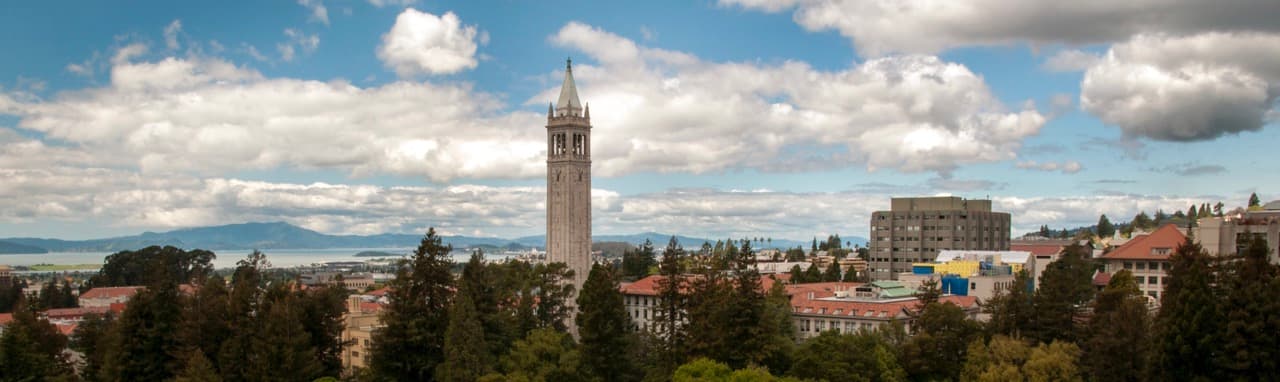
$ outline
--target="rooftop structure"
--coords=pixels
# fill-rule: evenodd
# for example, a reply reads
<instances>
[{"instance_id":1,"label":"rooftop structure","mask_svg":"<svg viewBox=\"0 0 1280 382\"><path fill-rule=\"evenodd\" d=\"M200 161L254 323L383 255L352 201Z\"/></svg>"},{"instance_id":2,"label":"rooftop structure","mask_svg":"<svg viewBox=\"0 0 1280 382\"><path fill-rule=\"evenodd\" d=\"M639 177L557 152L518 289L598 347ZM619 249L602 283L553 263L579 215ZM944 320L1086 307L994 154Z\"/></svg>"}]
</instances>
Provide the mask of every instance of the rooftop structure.
<instances>
[{"instance_id":1,"label":"rooftop structure","mask_svg":"<svg viewBox=\"0 0 1280 382\"><path fill-rule=\"evenodd\" d=\"M870 223L871 228L869 243L869 271L872 279L894 279L899 274L911 271L911 264L933 261L941 250L1009 250L1010 214L992 211L991 200L968 200L957 197L923 197L919 198L891 198L891 210L873 212Z\"/></svg>"},{"instance_id":2,"label":"rooftop structure","mask_svg":"<svg viewBox=\"0 0 1280 382\"><path fill-rule=\"evenodd\" d=\"M1105 273L1112 274L1122 269L1131 270L1140 291L1156 300L1160 298L1169 280L1167 273L1171 267L1169 259L1179 245L1186 241L1186 235L1176 225L1168 224L1158 228L1153 233L1134 236L1127 242L1100 257L1105 264ZM1094 282L1109 281L1110 276L1094 276Z\"/></svg>"}]
</instances>

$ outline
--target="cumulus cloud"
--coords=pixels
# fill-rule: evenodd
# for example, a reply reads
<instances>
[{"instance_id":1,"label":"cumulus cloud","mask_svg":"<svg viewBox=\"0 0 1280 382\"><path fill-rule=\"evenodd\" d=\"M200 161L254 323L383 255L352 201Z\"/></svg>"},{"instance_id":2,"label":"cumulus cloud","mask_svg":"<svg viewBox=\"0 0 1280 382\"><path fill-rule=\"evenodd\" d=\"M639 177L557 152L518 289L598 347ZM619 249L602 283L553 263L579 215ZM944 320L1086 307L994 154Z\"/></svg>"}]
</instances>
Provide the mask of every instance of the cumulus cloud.
<instances>
[{"instance_id":1,"label":"cumulus cloud","mask_svg":"<svg viewBox=\"0 0 1280 382\"><path fill-rule=\"evenodd\" d=\"M411 77L418 74L447 74L473 68L477 65L476 52L477 27L470 25L463 25L460 19L451 11L439 16L409 8L398 15L391 30L382 36L382 44L378 47L377 55L385 65L402 77Z\"/></svg>"},{"instance_id":2,"label":"cumulus cloud","mask_svg":"<svg viewBox=\"0 0 1280 382\"><path fill-rule=\"evenodd\" d=\"M288 28L283 31L288 41L277 44L277 49L280 53L283 61L289 62L293 60L299 48L304 53L312 53L318 48L320 41L318 34L311 34L309 35L292 28Z\"/></svg>"},{"instance_id":3,"label":"cumulus cloud","mask_svg":"<svg viewBox=\"0 0 1280 382\"><path fill-rule=\"evenodd\" d=\"M825 152L810 157L828 166L863 165L871 169L948 172L962 164L1012 160L1023 139L1037 133L1047 118L1035 109L1008 111L991 93L982 78L963 66L931 56L899 56L874 59L839 71L822 71L796 60L777 64L707 62L687 53L645 47L621 36L581 23L569 23L550 39L553 43L583 52L598 62L599 66L577 65L574 70L583 99L592 106L594 146L595 165L600 173L612 175L633 171L684 172L698 173L737 168L776 169L778 158L799 159L798 166L813 163L784 153L793 149ZM529 100L528 104L539 105L553 99L556 89L549 89Z\"/></svg>"},{"instance_id":4,"label":"cumulus cloud","mask_svg":"<svg viewBox=\"0 0 1280 382\"><path fill-rule=\"evenodd\" d=\"M1275 118L1276 102L1280 87L1280 34L1212 32L1190 36L1142 35L1112 47L1101 61L1087 70L1081 85L1081 107L1108 123L1119 127L1126 137L1170 141L1191 141L1210 140L1225 135L1258 130Z\"/></svg>"},{"instance_id":5,"label":"cumulus cloud","mask_svg":"<svg viewBox=\"0 0 1280 382\"><path fill-rule=\"evenodd\" d=\"M1044 69L1055 72L1074 72L1083 71L1089 68L1102 59L1096 54L1074 49L1066 49L1058 52L1048 58L1042 66Z\"/></svg>"},{"instance_id":6,"label":"cumulus cloud","mask_svg":"<svg viewBox=\"0 0 1280 382\"><path fill-rule=\"evenodd\" d=\"M298 4L308 9L310 13L309 20L322 23L322 24L329 25L329 19L327 9L321 0L297 0Z\"/></svg>"},{"instance_id":7,"label":"cumulus cloud","mask_svg":"<svg viewBox=\"0 0 1280 382\"><path fill-rule=\"evenodd\" d=\"M402 7L412 5L418 1L416 0L368 0L370 4L374 6L379 8L391 6Z\"/></svg>"},{"instance_id":8,"label":"cumulus cloud","mask_svg":"<svg viewBox=\"0 0 1280 382\"><path fill-rule=\"evenodd\" d=\"M1033 160L1028 160L1026 161L1020 161L1016 163L1016 167L1022 169L1045 171L1049 172L1060 171L1066 174L1073 174L1078 172L1084 168L1078 161L1048 162L1041 163Z\"/></svg>"},{"instance_id":9,"label":"cumulus cloud","mask_svg":"<svg viewBox=\"0 0 1280 382\"><path fill-rule=\"evenodd\" d=\"M1090 0L1067 2L1003 0L948 1L918 0L896 1L823 0L720 0L721 4L772 12L794 11L793 17L798 24L810 30L834 30L851 39L860 53L871 57L894 53L934 53L954 47L1019 43L1042 44L1088 44L1123 40L1134 34L1155 32L1186 33L1210 30L1229 31L1280 31L1280 26L1271 15L1280 14L1280 2L1268 0L1248 0L1219 2L1195 0L1142 0L1126 1Z\"/></svg>"}]
</instances>

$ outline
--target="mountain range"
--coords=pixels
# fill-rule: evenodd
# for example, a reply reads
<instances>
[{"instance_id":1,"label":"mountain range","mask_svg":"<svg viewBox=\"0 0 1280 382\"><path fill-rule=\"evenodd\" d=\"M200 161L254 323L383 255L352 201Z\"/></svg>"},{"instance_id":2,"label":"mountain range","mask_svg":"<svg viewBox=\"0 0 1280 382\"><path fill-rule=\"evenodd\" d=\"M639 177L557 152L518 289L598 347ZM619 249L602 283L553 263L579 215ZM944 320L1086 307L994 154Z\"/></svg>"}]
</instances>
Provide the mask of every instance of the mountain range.
<instances>
[{"instance_id":1,"label":"mountain range","mask_svg":"<svg viewBox=\"0 0 1280 382\"><path fill-rule=\"evenodd\" d=\"M0 238L0 254L18 254L60 252L107 252L138 249L153 245L169 245L188 249L195 248L214 250L272 249L382 248L394 248L415 247L424 236L417 234L334 235L325 234L283 222L247 223L182 229L165 232L145 232L138 235L86 240L67 240L43 238ZM518 250L545 247L545 234L511 239L490 237L442 236L442 241L457 248L486 247ZM600 235L592 237L594 242L623 242L637 245L648 240L661 249L673 235L650 232L626 235ZM786 248L798 246L808 246L808 242L774 239L756 247L771 247ZM682 236L675 236L684 247L698 247L704 242L713 243L717 240ZM845 238L865 246L866 239L860 237Z\"/></svg>"}]
</instances>

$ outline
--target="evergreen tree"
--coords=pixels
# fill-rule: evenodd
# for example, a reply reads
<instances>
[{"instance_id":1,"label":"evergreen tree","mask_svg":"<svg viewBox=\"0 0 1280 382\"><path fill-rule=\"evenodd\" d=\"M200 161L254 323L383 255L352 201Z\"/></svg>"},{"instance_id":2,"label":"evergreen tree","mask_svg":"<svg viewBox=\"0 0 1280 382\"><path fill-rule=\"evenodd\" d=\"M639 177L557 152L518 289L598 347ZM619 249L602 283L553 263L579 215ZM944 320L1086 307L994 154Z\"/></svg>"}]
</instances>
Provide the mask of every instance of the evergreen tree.
<instances>
[{"instance_id":1,"label":"evergreen tree","mask_svg":"<svg viewBox=\"0 0 1280 382\"><path fill-rule=\"evenodd\" d=\"M1096 229L1097 234L1100 238L1111 237L1115 234L1115 227L1110 221L1105 214L1100 216Z\"/></svg>"},{"instance_id":2,"label":"evergreen tree","mask_svg":"<svg viewBox=\"0 0 1280 382\"><path fill-rule=\"evenodd\" d=\"M1114 274L1105 289L1099 293L1094 304L1094 312L1084 332L1086 336L1081 343L1083 350L1081 364L1093 381L1142 381L1147 368L1150 320L1145 296L1142 295L1129 270L1120 270Z\"/></svg>"},{"instance_id":3,"label":"evergreen tree","mask_svg":"<svg viewBox=\"0 0 1280 382\"><path fill-rule=\"evenodd\" d=\"M808 340L798 349L788 375L805 380L849 381L907 381L906 373L897 362L894 348L888 344L880 337L870 332L861 332L857 334L841 334L837 331L829 330L821 333L816 337Z\"/></svg>"},{"instance_id":4,"label":"evergreen tree","mask_svg":"<svg viewBox=\"0 0 1280 382\"><path fill-rule=\"evenodd\" d=\"M297 292L301 311L301 324L309 338L309 342L314 352L314 357L319 363L321 368L320 375L333 376L342 375L342 352L344 347L351 344L341 341L341 334L347 322L345 322L347 289L337 286L325 286L304 291Z\"/></svg>"},{"instance_id":5,"label":"evergreen tree","mask_svg":"<svg viewBox=\"0 0 1280 382\"><path fill-rule=\"evenodd\" d=\"M483 260L484 256L481 251L474 252L463 268L461 276L458 281L461 287L459 291L466 291L471 294L470 298L473 303L477 313L484 333L486 348L490 359L496 359L505 353L514 339L509 312L499 309L506 304L509 298L499 279L503 276L500 268L487 266Z\"/></svg>"},{"instance_id":6,"label":"evergreen tree","mask_svg":"<svg viewBox=\"0 0 1280 382\"><path fill-rule=\"evenodd\" d=\"M1252 193L1248 201L1247 207L1251 208L1256 207L1260 207L1261 205L1260 200L1256 193L1256 192Z\"/></svg>"},{"instance_id":7,"label":"evergreen tree","mask_svg":"<svg viewBox=\"0 0 1280 382\"><path fill-rule=\"evenodd\" d=\"M1038 341L1047 343L1056 340L1074 341L1078 336L1076 323L1085 304L1092 299L1094 292L1091 282L1094 268L1086 259L1088 250L1077 244L1072 244L1064 249L1059 259L1047 266L1041 277L1040 288L1036 290L1033 300L1034 315L1032 322L1034 330L1031 336Z\"/></svg>"},{"instance_id":8,"label":"evergreen tree","mask_svg":"<svg viewBox=\"0 0 1280 382\"><path fill-rule=\"evenodd\" d=\"M581 341L585 370L588 375L606 381L637 381L642 376L638 367L633 363L637 340L632 330L631 318L624 305L624 297L620 290L619 283L612 267L594 264L577 299L578 312L576 321Z\"/></svg>"},{"instance_id":9,"label":"evergreen tree","mask_svg":"<svg viewBox=\"0 0 1280 382\"><path fill-rule=\"evenodd\" d=\"M303 325L304 309L298 297L289 291L290 285L276 284L267 293L268 297L252 327L238 329L247 330L256 334L251 340L249 363L248 368L248 380L313 380L323 376L324 367L317 355L311 336Z\"/></svg>"},{"instance_id":10,"label":"evergreen tree","mask_svg":"<svg viewBox=\"0 0 1280 382\"><path fill-rule=\"evenodd\" d=\"M1161 306L1154 323L1154 341L1152 371L1153 377L1158 380L1207 380L1218 379L1223 374L1215 362L1222 356L1222 326L1223 316L1219 308L1219 298L1215 287L1216 281L1209 256L1195 239L1189 236L1185 242L1179 246L1171 257L1170 279L1161 298Z\"/></svg>"},{"instance_id":11,"label":"evergreen tree","mask_svg":"<svg viewBox=\"0 0 1280 382\"><path fill-rule=\"evenodd\" d=\"M989 335L1004 335L1019 338L1026 333L1030 333L1034 316L1033 294L1030 290L1032 281L1027 271L1023 270L1016 274L1012 287L1006 290L997 291L993 297L982 304L984 312L991 315L986 324Z\"/></svg>"},{"instance_id":12,"label":"evergreen tree","mask_svg":"<svg viewBox=\"0 0 1280 382\"><path fill-rule=\"evenodd\" d=\"M107 353L107 347L113 340L108 337L114 323L113 315L101 315L94 313L85 314L83 321L77 326L70 339L70 348L84 355L84 364L80 371L81 380L95 381L104 379L99 373L103 366L105 353Z\"/></svg>"},{"instance_id":13,"label":"evergreen tree","mask_svg":"<svg viewBox=\"0 0 1280 382\"><path fill-rule=\"evenodd\" d=\"M623 275L632 280L642 278L648 275L651 268L657 264L657 259L653 243L647 238L645 242L633 251L628 251L624 253L622 268L623 268Z\"/></svg>"},{"instance_id":14,"label":"evergreen tree","mask_svg":"<svg viewBox=\"0 0 1280 382\"><path fill-rule=\"evenodd\" d=\"M796 284L804 283L808 282L806 279L807 274L802 269L799 264L795 264L791 269L789 273L791 283Z\"/></svg>"},{"instance_id":15,"label":"evergreen tree","mask_svg":"<svg viewBox=\"0 0 1280 382\"><path fill-rule=\"evenodd\" d=\"M264 299L263 288L267 283L261 270L269 267L265 254L256 250L237 262L237 266L232 275L231 288L226 299L226 328L220 328L216 322L200 323L196 325L209 325L204 328L210 331L210 335L217 335L223 330L227 331L227 337L218 344L218 356L213 360L223 379L232 381L249 380L258 374L258 370L253 370L256 338L260 329L258 317L265 314L261 308ZM210 338L215 344L218 338Z\"/></svg>"},{"instance_id":16,"label":"evergreen tree","mask_svg":"<svg viewBox=\"0 0 1280 382\"><path fill-rule=\"evenodd\" d=\"M1270 249L1263 238L1252 235L1239 259L1227 266L1220 282L1223 286L1223 314L1225 322L1222 340L1223 351L1220 365L1232 380L1252 380L1262 376L1280 375L1277 359L1280 354L1280 341L1276 337L1276 333L1280 333L1280 291L1277 287L1277 268L1268 261Z\"/></svg>"},{"instance_id":17,"label":"evergreen tree","mask_svg":"<svg viewBox=\"0 0 1280 382\"><path fill-rule=\"evenodd\" d=\"M444 351L444 360L435 370L435 379L445 382L471 382L490 372L492 363L486 346L484 334L479 315L471 299L471 293L464 289L468 286L464 283L450 308L449 322L445 336Z\"/></svg>"},{"instance_id":18,"label":"evergreen tree","mask_svg":"<svg viewBox=\"0 0 1280 382\"><path fill-rule=\"evenodd\" d=\"M686 319L685 313L687 308L685 291L686 285L684 271L681 265L684 258L684 252L673 235L664 251L659 268L660 278L657 287L657 305L653 312L651 331L656 345L651 352L650 368L647 374L651 379L664 379L669 377L677 367L685 362L686 346L688 336L685 325Z\"/></svg>"},{"instance_id":19,"label":"evergreen tree","mask_svg":"<svg viewBox=\"0 0 1280 382\"><path fill-rule=\"evenodd\" d=\"M1215 204L1213 208L1215 216L1220 217L1224 216L1224 207L1225 207L1224 203L1220 202L1219 202Z\"/></svg>"},{"instance_id":20,"label":"evergreen tree","mask_svg":"<svg viewBox=\"0 0 1280 382\"><path fill-rule=\"evenodd\" d=\"M828 282L837 282L841 280L841 271L839 263L840 262L833 260L830 265L823 275L823 281Z\"/></svg>"},{"instance_id":21,"label":"evergreen tree","mask_svg":"<svg viewBox=\"0 0 1280 382\"><path fill-rule=\"evenodd\" d=\"M912 380L956 380L961 373L969 344L981 335L980 328L976 322L968 320L963 309L951 303L934 303L927 304L917 316L912 329L916 332L900 349L903 367Z\"/></svg>"},{"instance_id":22,"label":"evergreen tree","mask_svg":"<svg viewBox=\"0 0 1280 382\"><path fill-rule=\"evenodd\" d=\"M857 272L855 268L851 266L844 274L840 281L847 282L856 282L860 281Z\"/></svg>"},{"instance_id":23,"label":"evergreen tree","mask_svg":"<svg viewBox=\"0 0 1280 382\"><path fill-rule=\"evenodd\" d=\"M409 261L403 264L397 272L396 278L388 284L390 302L380 319L385 326L375 331L371 353L371 369L379 378L394 380L430 380L435 372L435 368L444 358L445 331L449 323L447 313L452 294L453 279L450 272L451 262L449 255L453 247L444 245L431 227Z\"/></svg>"},{"instance_id":24,"label":"evergreen tree","mask_svg":"<svg viewBox=\"0 0 1280 382\"><path fill-rule=\"evenodd\" d=\"M73 381L72 366L63 350L67 344L67 339L47 320L37 317L35 312L21 305L13 314L13 321L9 322L0 338L0 381L36 381L65 379Z\"/></svg>"},{"instance_id":25,"label":"evergreen tree","mask_svg":"<svg viewBox=\"0 0 1280 382\"><path fill-rule=\"evenodd\" d=\"M215 369L211 361L200 351L194 350L189 352L182 362L184 368L174 377L173 382L221 382L222 380Z\"/></svg>"},{"instance_id":26,"label":"evergreen tree","mask_svg":"<svg viewBox=\"0 0 1280 382\"><path fill-rule=\"evenodd\" d=\"M210 277L183 302L183 322L179 337L184 345L198 349L202 354L204 360L210 363L216 372L217 368L216 364L222 343L232 336L233 332L230 315L229 304L229 294L224 280L219 277ZM193 360L194 355L189 355L188 359Z\"/></svg>"},{"instance_id":27,"label":"evergreen tree","mask_svg":"<svg viewBox=\"0 0 1280 382\"><path fill-rule=\"evenodd\" d=\"M806 282L820 282L824 279L822 271L818 267L815 263L811 263L807 269L804 278Z\"/></svg>"},{"instance_id":28,"label":"evergreen tree","mask_svg":"<svg viewBox=\"0 0 1280 382\"><path fill-rule=\"evenodd\" d=\"M1135 228L1146 230L1156 227L1156 222L1153 221L1150 216L1145 213L1145 211L1142 211L1133 218L1131 225Z\"/></svg>"},{"instance_id":29,"label":"evergreen tree","mask_svg":"<svg viewBox=\"0 0 1280 382\"><path fill-rule=\"evenodd\" d=\"M180 352L178 337L182 319L181 302L176 284L166 277L158 275L159 285L150 286L132 297L118 322L113 326L116 332L113 336L119 342L110 345L102 370L107 380L130 381L156 381L172 379L182 366L176 356Z\"/></svg>"}]
</instances>

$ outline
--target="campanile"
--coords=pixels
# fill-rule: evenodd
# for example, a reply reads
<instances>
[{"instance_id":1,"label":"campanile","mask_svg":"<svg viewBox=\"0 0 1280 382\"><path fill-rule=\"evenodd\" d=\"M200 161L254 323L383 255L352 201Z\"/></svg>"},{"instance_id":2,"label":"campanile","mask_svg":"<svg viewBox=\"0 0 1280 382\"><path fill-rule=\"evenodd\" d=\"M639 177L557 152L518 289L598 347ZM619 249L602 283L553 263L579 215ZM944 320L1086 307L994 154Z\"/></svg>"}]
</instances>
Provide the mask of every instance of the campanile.
<instances>
[{"instance_id":1,"label":"campanile","mask_svg":"<svg viewBox=\"0 0 1280 382\"><path fill-rule=\"evenodd\" d=\"M590 270L591 262L591 178L590 119L589 106L584 106L579 99L572 72L571 60L567 60L559 101L549 106L547 120L547 175L546 228L547 262L564 262L575 274L573 284L580 290Z\"/></svg>"}]
</instances>

